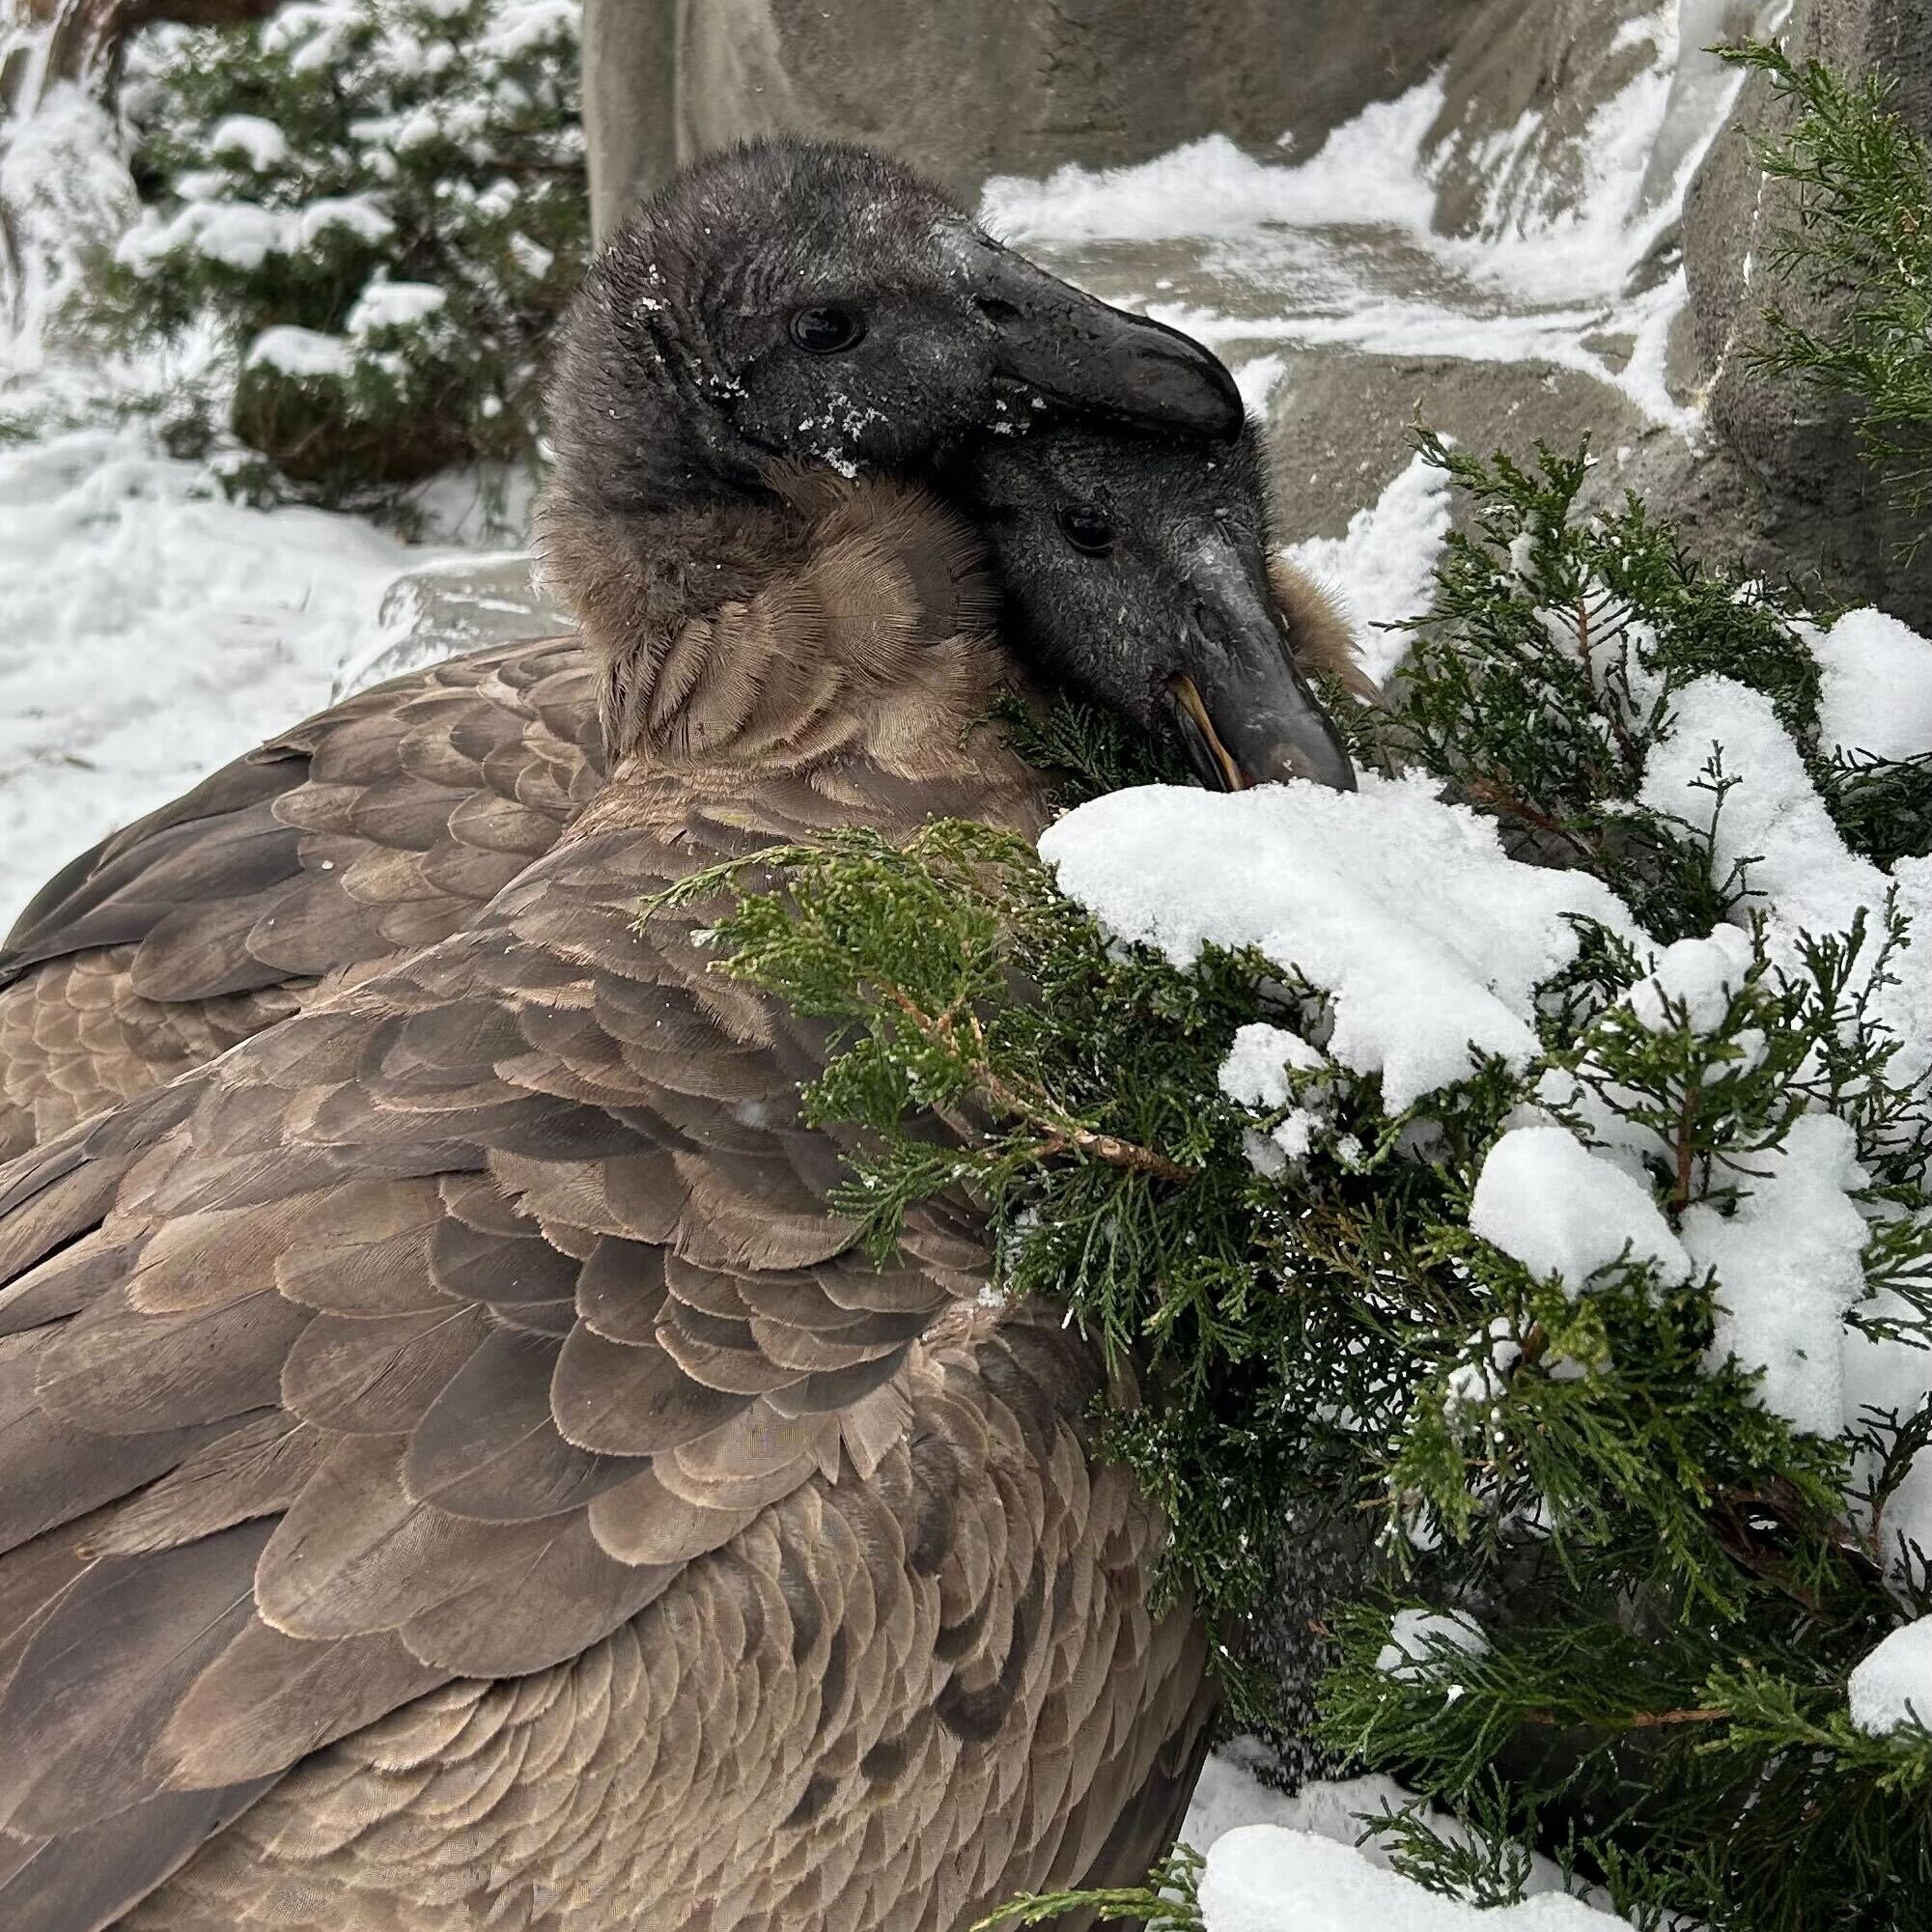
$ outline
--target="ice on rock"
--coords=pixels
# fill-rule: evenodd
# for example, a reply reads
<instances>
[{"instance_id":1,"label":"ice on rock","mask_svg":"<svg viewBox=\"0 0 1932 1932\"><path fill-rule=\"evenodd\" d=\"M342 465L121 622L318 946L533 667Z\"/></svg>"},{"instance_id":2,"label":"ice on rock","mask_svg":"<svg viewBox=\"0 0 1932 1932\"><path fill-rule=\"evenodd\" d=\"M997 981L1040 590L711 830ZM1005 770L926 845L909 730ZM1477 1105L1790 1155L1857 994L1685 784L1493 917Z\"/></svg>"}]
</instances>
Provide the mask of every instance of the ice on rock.
<instances>
[{"instance_id":1,"label":"ice on rock","mask_svg":"<svg viewBox=\"0 0 1932 1932\"><path fill-rule=\"evenodd\" d=\"M1553 1125L1511 1128L1488 1151L1473 1195L1469 1223L1472 1231L1517 1260L1540 1278L1557 1278L1572 1295L1582 1290L1595 1274L1624 1257L1655 1264L1663 1280L1673 1285L1688 1279L1692 1262L1644 1185L1626 1170L1589 1149L1565 1128Z\"/></svg>"},{"instance_id":2,"label":"ice on rock","mask_svg":"<svg viewBox=\"0 0 1932 1932\"><path fill-rule=\"evenodd\" d=\"M1206 944L1253 948L1330 995L1334 1022L1327 1051L1343 1068L1381 1077L1384 1104L1392 1113L1472 1072L1478 1052L1526 1066L1538 1050L1531 1022L1534 989L1574 959L1579 941L1569 915L1583 915L1631 936L1629 915L1608 887L1585 874L1534 868L1505 856L1493 823L1440 800L1428 780L1363 775L1360 792L1344 795L1301 782L1225 794L1152 786L1107 795L1078 807L1043 834L1040 847L1065 892L1088 908L1113 937L1153 945L1178 966L1191 966Z\"/></svg>"},{"instance_id":3,"label":"ice on rock","mask_svg":"<svg viewBox=\"0 0 1932 1932\"><path fill-rule=\"evenodd\" d=\"M1847 1426L1844 1317L1865 1291L1861 1256L1868 1235L1865 1221L1848 1193L1865 1184L1849 1123L1834 1115L1806 1114L1794 1122L1782 1145L1752 1160L1764 1178L1740 1178L1746 1191L1729 1217L1713 1205L1694 1205L1682 1216L1682 1243L1698 1268L1717 1271L1720 1309L1709 1358L1715 1365L1730 1355L1747 1367L1764 1371L1757 1394L1764 1405L1801 1429L1831 1436Z\"/></svg>"},{"instance_id":4,"label":"ice on rock","mask_svg":"<svg viewBox=\"0 0 1932 1932\"><path fill-rule=\"evenodd\" d=\"M1932 1616L1924 1617L1891 1632L1851 1671L1847 1686L1850 1716L1855 1726L1870 1735L1882 1735L1916 1722L1932 1729Z\"/></svg>"},{"instance_id":5,"label":"ice on rock","mask_svg":"<svg viewBox=\"0 0 1932 1932\"><path fill-rule=\"evenodd\" d=\"M1398 1680L1416 1681L1424 1676L1432 1651L1444 1644L1465 1655L1478 1657L1488 1654L1489 1642L1477 1622L1461 1612L1444 1613L1411 1608L1396 1610L1391 1621L1390 1637L1374 1661L1376 1669Z\"/></svg>"},{"instance_id":6,"label":"ice on rock","mask_svg":"<svg viewBox=\"0 0 1932 1932\"><path fill-rule=\"evenodd\" d=\"M1822 671L1819 716L1821 743L1825 749L1867 753L1886 759L1905 759L1932 752L1932 643L1896 618L1869 607L1845 613L1827 630L1812 632L1808 641Z\"/></svg>"},{"instance_id":7,"label":"ice on rock","mask_svg":"<svg viewBox=\"0 0 1932 1932\"><path fill-rule=\"evenodd\" d=\"M1483 1911L1441 1895L1377 1864L1358 1849L1313 1834L1262 1824L1228 1832L1209 1850L1198 1894L1207 1932L1606 1932L1622 1923L1562 1893L1544 1893L1509 1906Z\"/></svg>"}]
</instances>

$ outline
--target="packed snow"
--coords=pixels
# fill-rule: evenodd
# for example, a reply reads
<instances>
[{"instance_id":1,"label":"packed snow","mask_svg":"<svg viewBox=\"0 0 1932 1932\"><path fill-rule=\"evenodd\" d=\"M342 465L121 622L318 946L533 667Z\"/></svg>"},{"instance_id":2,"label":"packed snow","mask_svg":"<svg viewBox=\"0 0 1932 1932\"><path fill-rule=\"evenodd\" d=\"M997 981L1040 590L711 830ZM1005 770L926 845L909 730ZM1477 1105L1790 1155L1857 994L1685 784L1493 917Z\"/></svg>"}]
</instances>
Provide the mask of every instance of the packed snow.
<instances>
[{"instance_id":1,"label":"packed snow","mask_svg":"<svg viewBox=\"0 0 1932 1932\"><path fill-rule=\"evenodd\" d=\"M1488 1151L1474 1191L1469 1223L1472 1231L1525 1265L1536 1277L1557 1279L1574 1296L1595 1275L1622 1260L1653 1263L1666 1282L1683 1282L1692 1271L1684 1245L1671 1233L1647 1186L1584 1145L1567 1129L1554 1125L1512 1128Z\"/></svg>"},{"instance_id":2,"label":"packed snow","mask_svg":"<svg viewBox=\"0 0 1932 1932\"><path fill-rule=\"evenodd\" d=\"M1859 1729L1872 1735L1883 1735L1912 1723L1932 1730L1932 1616L1923 1617L1890 1633L1850 1673L1847 1686L1850 1719Z\"/></svg>"},{"instance_id":3,"label":"packed snow","mask_svg":"<svg viewBox=\"0 0 1932 1932\"><path fill-rule=\"evenodd\" d=\"M1042 835L1041 850L1066 890L1118 938L1153 944L1177 966L1190 966L1206 944L1255 949L1330 996L1334 1023L1325 1050L1345 1069L1380 1077L1384 1106L1393 1113L1471 1072L1479 1052L1525 1066L1538 1050L1531 1021L1535 989L1577 954L1576 914L1628 933L1629 916L1608 888L1588 875L1530 867L1504 854L1494 822L1442 801L1428 780L1362 774L1360 791L1337 794L1303 782L1227 794L1147 786L1083 803Z\"/></svg>"}]
</instances>

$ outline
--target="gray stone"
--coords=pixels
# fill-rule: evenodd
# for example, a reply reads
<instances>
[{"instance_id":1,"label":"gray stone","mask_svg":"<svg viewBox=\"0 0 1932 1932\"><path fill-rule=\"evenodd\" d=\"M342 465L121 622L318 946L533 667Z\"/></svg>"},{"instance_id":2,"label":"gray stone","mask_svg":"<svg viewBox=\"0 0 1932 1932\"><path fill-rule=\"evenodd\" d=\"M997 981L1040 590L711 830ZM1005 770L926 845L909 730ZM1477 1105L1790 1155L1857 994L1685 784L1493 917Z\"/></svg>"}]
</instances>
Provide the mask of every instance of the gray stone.
<instances>
[{"instance_id":1,"label":"gray stone","mask_svg":"<svg viewBox=\"0 0 1932 1932\"><path fill-rule=\"evenodd\" d=\"M332 701L462 653L514 641L553 636L573 629L572 621L535 581L533 555L523 552L496 556L462 557L422 567L397 577L383 594L375 638L339 668L331 693Z\"/></svg>"},{"instance_id":2,"label":"gray stone","mask_svg":"<svg viewBox=\"0 0 1932 1932\"><path fill-rule=\"evenodd\" d=\"M1714 146L1691 186L1682 229L1699 370L1708 393L1708 422L1738 458L1762 479L1787 570L1813 572L1829 593L1857 601L1878 601L1915 625L1932 623L1932 545L1910 567L1901 562L1900 546L1908 534L1880 483L1858 457L1850 406L1823 398L1801 378L1765 376L1749 358L1769 292L1763 268L1778 229L1791 217L1792 195L1783 183L1766 182L1753 157L1750 136L1780 134L1789 125L1762 77L1753 76L1741 97L1730 126ZM1878 69L1897 80L1896 105L1918 129L1932 132L1932 0L1799 0L1782 39L1794 60L1817 58L1854 73ZM1778 301L1802 325L1829 330L1837 312L1834 299L1780 287Z\"/></svg>"},{"instance_id":3,"label":"gray stone","mask_svg":"<svg viewBox=\"0 0 1932 1932\"><path fill-rule=\"evenodd\" d=\"M1286 133L1303 153L1370 101L1398 95L1440 61L1477 0L948 0L944 5L884 0L585 0L586 70L594 210L602 234L633 194L651 189L678 163L744 136L780 131L859 141L910 160L970 201L991 173L1041 174L1068 160L1095 167L1136 161L1214 131L1267 152Z\"/></svg>"}]
</instances>

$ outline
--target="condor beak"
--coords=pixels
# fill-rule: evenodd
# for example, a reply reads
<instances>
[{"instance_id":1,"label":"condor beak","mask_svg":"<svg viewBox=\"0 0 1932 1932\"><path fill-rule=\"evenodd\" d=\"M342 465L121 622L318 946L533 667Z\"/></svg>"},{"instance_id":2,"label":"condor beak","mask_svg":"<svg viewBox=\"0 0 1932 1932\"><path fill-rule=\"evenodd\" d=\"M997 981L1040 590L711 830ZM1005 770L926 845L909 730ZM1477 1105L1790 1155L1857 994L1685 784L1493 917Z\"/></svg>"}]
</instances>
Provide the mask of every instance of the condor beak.
<instances>
[{"instance_id":1,"label":"condor beak","mask_svg":"<svg viewBox=\"0 0 1932 1932\"><path fill-rule=\"evenodd\" d=\"M1283 618L1270 596L1256 586L1232 546L1217 540L1199 553L1190 574L1196 601L1185 663L1169 680L1168 691L1177 731L1204 784L1231 791L1273 780L1302 777L1339 791L1356 790L1356 774L1338 731L1297 666Z\"/></svg>"},{"instance_id":2,"label":"condor beak","mask_svg":"<svg viewBox=\"0 0 1932 1932\"><path fill-rule=\"evenodd\" d=\"M1243 420L1243 405L1229 371L1206 348L1174 328L1105 304L964 225L943 230L940 244L979 312L994 326L995 374L1019 387L1021 407L1038 405L1084 419L1135 430L1225 439L1237 434Z\"/></svg>"}]
</instances>

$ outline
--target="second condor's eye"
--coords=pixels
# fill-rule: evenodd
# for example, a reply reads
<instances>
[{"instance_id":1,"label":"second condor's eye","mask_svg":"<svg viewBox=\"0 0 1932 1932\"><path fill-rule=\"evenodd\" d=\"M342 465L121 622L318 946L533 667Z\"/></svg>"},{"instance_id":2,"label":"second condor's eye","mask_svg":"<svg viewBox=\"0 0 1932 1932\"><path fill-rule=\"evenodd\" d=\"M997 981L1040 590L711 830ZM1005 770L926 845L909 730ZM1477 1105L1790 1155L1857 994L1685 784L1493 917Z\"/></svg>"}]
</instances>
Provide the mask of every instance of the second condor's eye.
<instances>
[{"instance_id":1,"label":"second condor's eye","mask_svg":"<svg viewBox=\"0 0 1932 1932\"><path fill-rule=\"evenodd\" d=\"M857 311L843 307L826 305L806 308L795 313L790 322L790 336L795 346L811 354L831 354L853 349L865 335L865 319Z\"/></svg>"},{"instance_id":2,"label":"second condor's eye","mask_svg":"<svg viewBox=\"0 0 1932 1932\"><path fill-rule=\"evenodd\" d=\"M1062 509L1058 515L1059 527L1069 543L1081 552L1092 555L1105 555L1112 549L1116 538L1112 523L1102 510L1091 504L1073 504Z\"/></svg>"}]
</instances>

